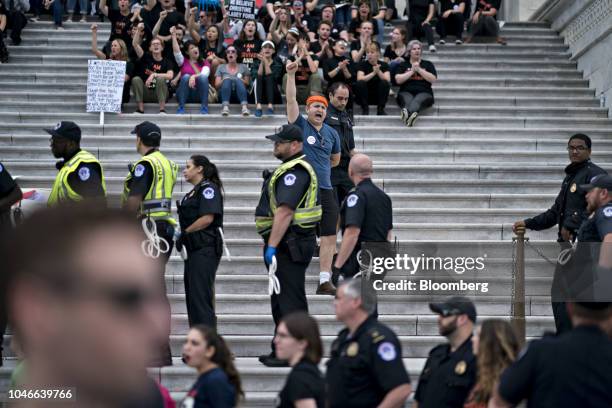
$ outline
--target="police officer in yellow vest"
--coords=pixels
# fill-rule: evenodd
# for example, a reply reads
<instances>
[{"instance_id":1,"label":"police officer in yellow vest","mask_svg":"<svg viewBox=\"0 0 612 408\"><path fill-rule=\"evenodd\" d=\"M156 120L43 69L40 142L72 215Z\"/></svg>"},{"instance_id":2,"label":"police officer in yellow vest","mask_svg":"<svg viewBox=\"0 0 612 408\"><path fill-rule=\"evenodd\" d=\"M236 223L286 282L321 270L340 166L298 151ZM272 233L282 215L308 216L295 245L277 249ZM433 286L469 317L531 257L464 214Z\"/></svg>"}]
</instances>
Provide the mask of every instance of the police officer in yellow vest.
<instances>
[{"instance_id":1,"label":"police officer in yellow vest","mask_svg":"<svg viewBox=\"0 0 612 408\"><path fill-rule=\"evenodd\" d=\"M90 153L80 148L81 130L76 123L69 121L61 121L53 129L43 129L51 135L50 146L54 157L63 159L55 165L59 172L56 177L51 193L48 199L48 206L52 206L67 202L77 202L87 199L105 200L106 190L103 169L97 158Z\"/></svg>"},{"instance_id":2,"label":"police officer in yellow vest","mask_svg":"<svg viewBox=\"0 0 612 408\"><path fill-rule=\"evenodd\" d=\"M321 209L318 197L318 183L316 174L303 153L303 134L301 129L294 125L284 125L277 133L266 137L274 142L274 156L284 162L271 174L264 172L264 182L260 199L256 212L256 224L258 233L263 237L265 243L264 260L267 267L271 265L274 256L277 262L276 275L280 284L280 294L273 293L271 297L272 314L276 326L286 314L296 311L308 311L305 289L305 273L313 255L316 244L315 228L321 217ZM272 354L260 356L259 360L266 366L288 366L287 362L276 358L274 346L272 342Z\"/></svg>"},{"instance_id":3,"label":"police officer in yellow vest","mask_svg":"<svg viewBox=\"0 0 612 408\"><path fill-rule=\"evenodd\" d=\"M172 217L171 210L172 193L178 176L178 165L164 156L159 150L161 139L161 130L156 124L146 121L137 125L131 133L137 135L136 144L137 152L143 156L135 165L131 165L129 173L125 180L122 198L122 207L137 214L141 218L149 218L155 222L158 236L166 240L169 245L169 251L160 255L161 264L160 277L164 283L165 265L171 254L173 245L174 229L176 222ZM151 366L163 366L172 364L169 343L163 345L161 360L152 362ZM170 332L170 312L168 302L167 324L168 336Z\"/></svg>"}]
</instances>

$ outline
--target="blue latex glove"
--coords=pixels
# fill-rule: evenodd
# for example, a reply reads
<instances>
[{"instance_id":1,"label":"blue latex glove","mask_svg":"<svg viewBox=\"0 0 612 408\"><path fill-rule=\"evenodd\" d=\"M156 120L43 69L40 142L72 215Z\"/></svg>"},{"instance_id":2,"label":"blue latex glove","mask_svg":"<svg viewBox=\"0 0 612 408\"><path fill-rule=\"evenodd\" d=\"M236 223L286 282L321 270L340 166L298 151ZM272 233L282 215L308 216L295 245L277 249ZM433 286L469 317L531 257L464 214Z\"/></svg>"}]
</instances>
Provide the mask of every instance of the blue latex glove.
<instances>
[{"instance_id":1,"label":"blue latex glove","mask_svg":"<svg viewBox=\"0 0 612 408\"><path fill-rule=\"evenodd\" d=\"M272 259L276 254L277 250L276 247L268 246L267 245L264 256L264 260L267 265L271 265L272 263Z\"/></svg>"}]
</instances>

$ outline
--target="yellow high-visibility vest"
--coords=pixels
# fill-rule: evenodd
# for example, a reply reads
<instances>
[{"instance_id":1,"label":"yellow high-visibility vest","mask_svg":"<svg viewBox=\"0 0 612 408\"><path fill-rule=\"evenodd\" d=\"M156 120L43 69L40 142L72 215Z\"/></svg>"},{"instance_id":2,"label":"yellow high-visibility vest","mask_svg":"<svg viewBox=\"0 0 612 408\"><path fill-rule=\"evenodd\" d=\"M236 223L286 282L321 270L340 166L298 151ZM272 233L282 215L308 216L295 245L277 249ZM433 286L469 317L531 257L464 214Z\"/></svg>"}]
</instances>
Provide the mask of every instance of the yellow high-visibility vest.
<instances>
[{"instance_id":1,"label":"yellow high-visibility vest","mask_svg":"<svg viewBox=\"0 0 612 408\"><path fill-rule=\"evenodd\" d=\"M306 169L310 176L310 183L304 195L300 200L294 213L291 225L296 225L302 228L314 228L321 219L322 214L322 210L321 206L317 204L318 184L316 173L310 164L304 159L306 155L303 155L280 165L270 178L267 185L269 196L269 210L267 216L256 216L256 228L258 233L263 236L268 235L271 231L275 214L277 210L277 204L275 194L275 186L276 180L288 171L299 165Z\"/></svg>"},{"instance_id":2,"label":"yellow high-visibility vest","mask_svg":"<svg viewBox=\"0 0 612 408\"><path fill-rule=\"evenodd\" d=\"M135 170L140 163L146 162L151 165L154 174L152 183L141 204L140 211L140 216L147 216L153 219L160 220L166 220L172 224L176 223L171 214L171 204L173 191L178 175L178 165L164 156L160 151L156 151L141 158L134 167ZM135 175L131 171L126 178L124 184L124 188L122 196L122 203L126 202L130 191L128 187L129 183Z\"/></svg>"},{"instance_id":3,"label":"yellow high-visibility vest","mask_svg":"<svg viewBox=\"0 0 612 408\"><path fill-rule=\"evenodd\" d=\"M47 203L48 206L54 206L63 202L71 201L76 202L83 200L83 197L74 191L68 183L68 176L72 173L83 163L95 163L100 166L101 176L101 183L104 194L106 197L106 188L104 174L102 167L97 158L90 153L84 150L80 150L80 151L67 162L66 162L57 175Z\"/></svg>"}]
</instances>

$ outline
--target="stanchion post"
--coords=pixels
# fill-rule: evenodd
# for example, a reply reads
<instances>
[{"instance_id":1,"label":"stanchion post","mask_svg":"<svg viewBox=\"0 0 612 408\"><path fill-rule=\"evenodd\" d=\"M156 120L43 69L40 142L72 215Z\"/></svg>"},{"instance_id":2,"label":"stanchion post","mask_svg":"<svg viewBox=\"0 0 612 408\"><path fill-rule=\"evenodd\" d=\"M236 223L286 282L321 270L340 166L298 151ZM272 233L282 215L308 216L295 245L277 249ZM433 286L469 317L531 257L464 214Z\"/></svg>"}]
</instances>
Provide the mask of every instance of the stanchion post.
<instances>
[{"instance_id":1,"label":"stanchion post","mask_svg":"<svg viewBox=\"0 0 612 408\"><path fill-rule=\"evenodd\" d=\"M516 262L514 266L515 270L514 278L512 283L513 287L512 296L512 311L511 322L522 345L524 344L526 337L525 304L525 240L526 242L525 233L526 231L524 227L520 227L515 230L516 235L513 239L516 244Z\"/></svg>"}]
</instances>

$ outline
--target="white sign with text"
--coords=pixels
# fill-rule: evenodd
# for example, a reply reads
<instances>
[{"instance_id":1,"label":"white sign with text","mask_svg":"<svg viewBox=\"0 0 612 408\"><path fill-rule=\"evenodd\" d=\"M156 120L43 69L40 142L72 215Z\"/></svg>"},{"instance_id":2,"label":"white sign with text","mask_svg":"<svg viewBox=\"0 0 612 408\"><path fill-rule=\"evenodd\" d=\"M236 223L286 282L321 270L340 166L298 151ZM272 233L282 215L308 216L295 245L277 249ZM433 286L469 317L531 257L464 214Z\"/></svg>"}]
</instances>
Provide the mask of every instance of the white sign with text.
<instances>
[{"instance_id":1,"label":"white sign with text","mask_svg":"<svg viewBox=\"0 0 612 408\"><path fill-rule=\"evenodd\" d=\"M109 112L120 113L126 69L126 61L100 60L88 60L88 71L86 112Z\"/></svg>"}]
</instances>

